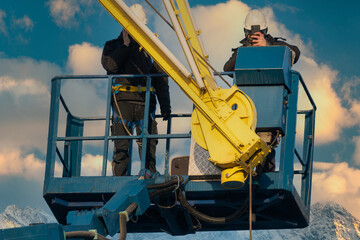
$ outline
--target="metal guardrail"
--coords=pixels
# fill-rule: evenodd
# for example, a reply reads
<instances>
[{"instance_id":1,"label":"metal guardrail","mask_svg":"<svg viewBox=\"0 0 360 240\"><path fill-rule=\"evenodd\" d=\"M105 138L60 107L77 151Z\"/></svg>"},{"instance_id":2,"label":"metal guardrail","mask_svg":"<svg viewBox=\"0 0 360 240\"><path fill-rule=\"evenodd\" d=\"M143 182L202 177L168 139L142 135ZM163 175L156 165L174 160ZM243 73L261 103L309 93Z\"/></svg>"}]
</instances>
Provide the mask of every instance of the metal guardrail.
<instances>
[{"instance_id":1,"label":"metal guardrail","mask_svg":"<svg viewBox=\"0 0 360 240\"><path fill-rule=\"evenodd\" d=\"M134 75L126 75L79 75L75 76L71 75L65 76L59 76L55 77L51 80L52 84L50 121L49 130L49 139L52 139L52 143L48 142L48 156L54 156L55 150L66 171L69 171L69 166L66 165L64 158L57 147L54 150L52 145L56 146L56 141L57 142L87 141L100 140L104 141L102 172L101 176L106 176L109 142L110 140L125 139L143 139L142 152L146 152L147 142L148 139L166 139L165 154L165 175L169 175L170 139L182 139L191 137L191 133L173 134L171 132L171 124L173 118L187 118L191 117L191 114L171 114L170 118L167 122L167 130L166 134L148 134L148 121L150 101L150 95L151 77L165 77L168 75L162 74ZM111 114L111 109L112 85L115 78L136 78L143 77L147 78L147 88L145 100L144 128L141 135L127 136L110 136L109 134ZM107 80L107 90L106 97L107 101L106 106L106 116L92 117L79 117L72 113L70 109L62 95L60 90L62 81L67 80L85 80ZM105 133L101 136L73 136L57 137L57 130L60 102L66 113L79 120L84 122L89 121L105 121ZM49 166L54 166L54 163L48 164L46 171L46 180L50 177L54 177L54 170ZM142 154L141 159L142 168L145 168L145 160L146 154ZM55 157L49 157L46 161L55 161ZM155 118L160 118L162 115L155 115Z\"/></svg>"},{"instance_id":2,"label":"metal guardrail","mask_svg":"<svg viewBox=\"0 0 360 240\"><path fill-rule=\"evenodd\" d=\"M166 134L160 134L152 135L148 133L147 128L147 121L150 102L150 95L151 77L164 77L168 75L162 74L140 75L126 75L79 75L75 76L71 75L67 76L57 76L52 79L52 103L50 117L49 138L53 140L52 144L56 147L56 142L89 141L101 140L104 141L102 172L101 176L106 176L109 142L110 140L125 139L141 139L145 143L149 139L166 139L165 154L165 175L169 174L170 139L175 139L190 138L192 133L172 134L171 132L172 118L192 117L190 113L182 114L171 114L168 122L167 123L167 130ZM111 101L112 93L111 91L114 78L134 78L137 77L147 77L147 88L145 106L146 109L144 122L145 124L143 133L138 136L110 136L109 134L111 114ZM61 82L65 80L82 80L80 79L103 80L107 80L107 90L106 97L107 101L106 110L106 116L92 117L78 117L74 115L61 94L60 90ZM105 132L103 136L75 136L57 137L57 127L58 121L53 118L58 117L59 113L59 101L61 103L67 113L76 118L82 121L105 121ZM301 83L309 100L312 105L312 110L305 110L297 111L297 114L312 115L316 110L316 106L300 74L296 71L290 71L294 74L298 76ZM66 171L69 171L69 166L67 166L57 147L52 149L50 141L49 143L48 152L50 147L50 155L55 156L54 153L56 152ZM309 154L304 153L303 160L297 150L295 148L295 154L302 166L306 168ZM54 170L52 170L47 167L46 174L47 177L53 177ZM145 153L141 158L142 167L145 167ZM304 149L309 150L310 145L314 143L308 141ZM142 152L146 152L146 145L148 144L142 144L143 150ZM295 171L294 174L304 174L304 171ZM228 75L233 72L224 72L220 75ZM314 128L315 121L313 120L311 128ZM51 159L47 159L47 161L55 161L54 157ZM156 118L160 118L160 115L156 115ZM54 165L54 163L46 165Z\"/></svg>"}]
</instances>

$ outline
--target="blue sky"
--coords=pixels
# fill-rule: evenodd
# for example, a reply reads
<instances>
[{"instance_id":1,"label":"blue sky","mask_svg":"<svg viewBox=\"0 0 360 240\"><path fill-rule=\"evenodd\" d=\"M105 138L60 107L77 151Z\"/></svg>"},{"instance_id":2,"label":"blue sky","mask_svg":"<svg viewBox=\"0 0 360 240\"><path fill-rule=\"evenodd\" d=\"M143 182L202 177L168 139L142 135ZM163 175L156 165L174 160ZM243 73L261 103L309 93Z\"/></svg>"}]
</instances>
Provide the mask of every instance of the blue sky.
<instances>
[{"instance_id":1,"label":"blue sky","mask_svg":"<svg viewBox=\"0 0 360 240\"><path fill-rule=\"evenodd\" d=\"M242 26L247 11L254 8L260 8L268 20L270 35L285 37L289 43L296 44L303 53L294 68L301 72L318 106L316 131L315 168L313 190L313 201L334 200L345 206L355 216L360 217L360 134L359 130L360 116L360 69L357 64L360 47L354 39L360 39L359 27L360 15L356 12L360 4L353 2L351 6L334 1L272 1L250 0L239 1L189 0L197 23L202 32L202 40L210 56L210 60L217 70L222 71L223 64L231 55L230 49L238 46L243 35ZM107 13L97 1L71 0L25 1L0 1L0 188L2 196L0 200L0 213L9 204L46 208L45 202L42 198L42 186L48 125L50 79L55 75L74 74L105 74L99 62L104 41L116 38L121 30L121 26ZM149 27L160 35L160 39L176 54L181 52L175 37L166 25L148 9ZM90 104L89 111L101 112L101 95L89 87L88 92L93 93ZM180 95L174 92L172 99L174 112L182 112L183 107L179 100ZM96 150L100 146L90 146L85 157L91 160L96 159ZM153 0L154 5L165 14L160 2ZM140 1L126 1L129 5ZM171 87L175 92L176 87L171 82ZM84 91L76 93L81 97Z\"/></svg>"}]
</instances>

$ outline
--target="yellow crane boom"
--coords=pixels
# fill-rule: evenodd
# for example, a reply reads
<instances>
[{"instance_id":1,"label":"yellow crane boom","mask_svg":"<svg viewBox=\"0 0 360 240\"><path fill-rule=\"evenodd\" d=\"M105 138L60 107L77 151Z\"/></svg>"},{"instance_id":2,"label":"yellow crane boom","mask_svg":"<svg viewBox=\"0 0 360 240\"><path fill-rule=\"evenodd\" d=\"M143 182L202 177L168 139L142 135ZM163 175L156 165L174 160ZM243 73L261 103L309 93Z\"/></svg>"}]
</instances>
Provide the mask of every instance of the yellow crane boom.
<instances>
[{"instance_id":1,"label":"yellow crane boom","mask_svg":"<svg viewBox=\"0 0 360 240\"><path fill-rule=\"evenodd\" d=\"M210 156L209 160L222 169L221 180L223 186L227 188L237 188L243 185L251 169L255 167L262 162L270 150L254 131L256 126L256 110L250 98L235 86L228 89L223 89L217 86L212 72L205 61L207 58L199 38L200 31L196 29L188 2L183 0L163 0L165 6L191 69L191 74L187 69L154 34L130 9L122 0L98 0L107 10L123 27L146 51L159 65L179 86L195 105L195 109L192 116L191 123L192 134L195 140L200 146L209 151Z\"/></svg>"}]
</instances>

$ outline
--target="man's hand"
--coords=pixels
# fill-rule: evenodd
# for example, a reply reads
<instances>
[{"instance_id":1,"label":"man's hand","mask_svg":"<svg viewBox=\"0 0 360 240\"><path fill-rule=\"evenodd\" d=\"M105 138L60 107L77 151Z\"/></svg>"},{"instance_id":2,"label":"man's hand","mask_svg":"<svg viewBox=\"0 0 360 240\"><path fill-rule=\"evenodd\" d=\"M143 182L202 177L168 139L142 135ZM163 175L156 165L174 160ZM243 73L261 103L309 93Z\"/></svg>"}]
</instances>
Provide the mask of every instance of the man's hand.
<instances>
[{"instance_id":1,"label":"man's hand","mask_svg":"<svg viewBox=\"0 0 360 240\"><path fill-rule=\"evenodd\" d=\"M169 120L171 112L170 108L169 110L168 108L166 111L161 113L162 117L163 117L163 121L165 121Z\"/></svg>"},{"instance_id":2,"label":"man's hand","mask_svg":"<svg viewBox=\"0 0 360 240\"><path fill-rule=\"evenodd\" d=\"M130 42L130 39L127 31L125 30L123 30L123 38L124 44L125 46L129 46Z\"/></svg>"},{"instance_id":3,"label":"man's hand","mask_svg":"<svg viewBox=\"0 0 360 240\"><path fill-rule=\"evenodd\" d=\"M254 35L250 36L252 39L252 46L266 46L267 44L265 37L264 39L264 34L260 32L256 32Z\"/></svg>"}]
</instances>

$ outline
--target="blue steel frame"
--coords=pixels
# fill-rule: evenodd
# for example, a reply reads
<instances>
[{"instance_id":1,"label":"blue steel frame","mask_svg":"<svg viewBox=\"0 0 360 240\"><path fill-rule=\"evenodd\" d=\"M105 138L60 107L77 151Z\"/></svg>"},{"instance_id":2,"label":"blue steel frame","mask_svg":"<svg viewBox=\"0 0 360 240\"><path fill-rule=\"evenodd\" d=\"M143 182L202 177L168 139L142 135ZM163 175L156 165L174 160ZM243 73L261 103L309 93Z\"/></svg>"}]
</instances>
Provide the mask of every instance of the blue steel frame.
<instances>
[{"instance_id":1,"label":"blue steel frame","mask_svg":"<svg viewBox=\"0 0 360 240\"><path fill-rule=\"evenodd\" d=\"M41 224L30 226L14 228L4 229L0 229L0 240L20 240L18 239L25 240L49 240L47 239L56 240L65 240L65 234L62 226L58 224L54 223L50 223L52 224Z\"/></svg>"},{"instance_id":2,"label":"blue steel frame","mask_svg":"<svg viewBox=\"0 0 360 240\"><path fill-rule=\"evenodd\" d=\"M51 100L49 124L49 130L44 187L44 197L60 224L64 225L64 231L97 229L101 234L116 233L119 229L117 220L118 212L123 210L129 202L137 202L139 206L136 213L139 218L137 223L128 222L128 232L159 232L164 231L174 235L182 235L195 232L194 225L195 221L184 208L178 205L170 209L162 209L155 204L151 204L146 193L146 184L160 183L169 178L169 165L170 139L191 138L191 133L177 134L171 134L171 119L177 117L189 118L192 114L171 114L167 127L167 134L150 135L147 130L146 118L143 133L139 136L109 136L111 112L111 90L113 79L123 77L137 77L141 76L147 78L146 109L149 108L151 77L161 75L114 75L108 76L92 75L90 76L61 76L53 78L51 82ZM289 95L289 110L286 129L286 140L282 139L282 148L279 171L261 174L256 181L257 188L253 204L254 212L257 216L257 220L253 225L253 229L261 229L296 228L308 226L309 220L313 150L314 146L314 128L316 107L306 86L299 73L292 71L292 93L296 92L293 96ZM128 176L120 177L106 176L109 140L124 139L143 139L143 152L146 152L146 142L148 138L166 139L165 168L164 175L154 179L138 180L138 176ZM194 177L186 175L184 189L188 201L199 210L214 216L223 216L230 213L241 206L249 191L248 185L241 189L231 190L222 188L218 178ZM71 113L60 93L61 83L64 79L103 79L107 80L107 108L105 117L87 118L79 118ZM102 176L83 177L78 170L81 165L81 141L104 140ZM218 225L203 223L197 231L242 230L248 229L248 213L235 221L225 225ZM305 114L305 128L303 156L302 159L295 148L295 134L296 118L298 114ZM82 136L83 126L84 121L106 121L104 136L96 136L86 137ZM312 104L312 109L305 111L297 111L297 87L299 80ZM67 136L59 138L57 132L58 126L60 102L68 114ZM64 166L63 178L54 177L55 161L57 155ZM294 173L302 175L301 197L297 192L293 184ZM57 142L65 142L70 145L66 156L62 157L57 147ZM294 171L294 160L296 156L303 167L301 171ZM145 153L141 158L141 168L145 167ZM76 143L73 149L71 142ZM147 110L145 118L149 115Z\"/></svg>"}]
</instances>

